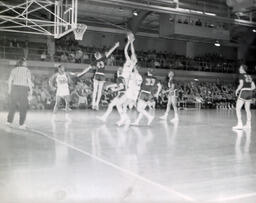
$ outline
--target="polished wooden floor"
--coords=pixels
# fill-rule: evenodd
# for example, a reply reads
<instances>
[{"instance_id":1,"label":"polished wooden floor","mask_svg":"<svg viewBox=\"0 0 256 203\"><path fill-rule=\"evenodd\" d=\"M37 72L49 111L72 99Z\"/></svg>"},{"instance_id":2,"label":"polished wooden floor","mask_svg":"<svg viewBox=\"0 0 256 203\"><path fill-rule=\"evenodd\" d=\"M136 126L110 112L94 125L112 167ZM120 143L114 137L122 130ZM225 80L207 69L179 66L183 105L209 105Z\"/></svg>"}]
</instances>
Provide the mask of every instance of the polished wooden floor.
<instances>
[{"instance_id":1,"label":"polished wooden floor","mask_svg":"<svg viewBox=\"0 0 256 203\"><path fill-rule=\"evenodd\" d=\"M140 127L118 127L114 124L118 119L117 112L113 113L105 125L95 117L102 113L88 110L70 112L67 116L62 111L53 117L51 112L29 112L27 120L28 130L20 130L4 126L6 113L0 113L0 203L107 203L156 203L205 202L256 203L256 115L254 110L251 130L232 131L231 127L236 124L235 112L227 110L180 111L180 121L175 125L169 122L164 122L158 119L163 112L157 110L155 119L150 127L145 126L143 122ZM131 118L136 117L135 113L131 113Z\"/></svg>"}]
</instances>

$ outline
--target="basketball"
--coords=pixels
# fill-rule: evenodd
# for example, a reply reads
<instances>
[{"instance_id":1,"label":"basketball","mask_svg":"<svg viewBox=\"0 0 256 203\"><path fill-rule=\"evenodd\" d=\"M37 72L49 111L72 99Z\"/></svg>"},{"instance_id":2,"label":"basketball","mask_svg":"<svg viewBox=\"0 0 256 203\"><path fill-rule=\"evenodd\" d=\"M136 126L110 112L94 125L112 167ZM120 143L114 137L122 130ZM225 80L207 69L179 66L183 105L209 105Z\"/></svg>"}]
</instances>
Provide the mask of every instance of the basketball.
<instances>
[{"instance_id":1,"label":"basketball","mask_svg":"<svg viewBox=\"0 0 256 203\"><path fill-rule=\"evenodd\" d=\"M127 37L129 41L133 41L135 38L133 33L132 32L128 32Z\"/></svg>"}]
</instances>

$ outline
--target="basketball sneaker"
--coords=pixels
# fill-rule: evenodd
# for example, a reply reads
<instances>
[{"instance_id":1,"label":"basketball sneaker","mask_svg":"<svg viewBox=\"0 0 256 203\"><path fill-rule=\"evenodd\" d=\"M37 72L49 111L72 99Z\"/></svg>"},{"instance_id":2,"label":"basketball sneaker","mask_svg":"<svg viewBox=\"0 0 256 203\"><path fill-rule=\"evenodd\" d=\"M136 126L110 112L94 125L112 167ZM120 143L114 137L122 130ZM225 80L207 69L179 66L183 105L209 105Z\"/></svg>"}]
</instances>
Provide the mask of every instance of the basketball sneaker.
<instances>
[{"instance_id":1,"label":"basketball sneaker","mask_svg":"<svg viewBox=\"0 0 256 203\"><path fill-rule=\"evenodd\" d=\"M104 116L97 116L96 118L102 121L102 122L106 122L106 117Z\"/></svg>"},{"instance_id":2,"label":"basketball sneaker","mask_svg":"<svg viewBox=\"0 0 256 203\"><path fill-rule=\"evenodd\" d=\"M243 129L243 125L241 124L237 124L237 125L232 127L233 130L242 129Z\"/></svg>"},{"instance_id":3,"label":"basketball sneaker","mask_svg":"<svg viewBox=\"0 0 256 203\"><path fill-rule=\"evenodd\" d=\"M169 121L173 123L180 121L179 120L179 118L178 117L174 117L174 118Z\"/></svg>"},{"instance_id":4,"label":"basketball sneaker","mask_svg":"<svg viewBox=\"0 0 256 203\"><path fill-rule=\"evenodd\" d=\"M164 115L160 117L160 119L165 120L167 120L168 115L166 114L164 114Z\"/></svg>"},{"instance_id":5,"label":"basketball sneaker","mask_svg":"<svg viewBox=\"0 0 256 203\"><path fill-rule=\"evenodd\" d=\"M251 129L251 122L247 122L245 126L243 128L247 129Z\"/></svg>"},{"instance_id":6,"label":"basketball sneaker","mask_svg":"<svg viewBox=\"0 0 256 203\"><path fill-rule=\"evenodd\" d=\"M26 124L22 124L24 125L20 125L19 128L19 129L23 130L27 129L27 128Z\"/></svg>"}]
</instances>

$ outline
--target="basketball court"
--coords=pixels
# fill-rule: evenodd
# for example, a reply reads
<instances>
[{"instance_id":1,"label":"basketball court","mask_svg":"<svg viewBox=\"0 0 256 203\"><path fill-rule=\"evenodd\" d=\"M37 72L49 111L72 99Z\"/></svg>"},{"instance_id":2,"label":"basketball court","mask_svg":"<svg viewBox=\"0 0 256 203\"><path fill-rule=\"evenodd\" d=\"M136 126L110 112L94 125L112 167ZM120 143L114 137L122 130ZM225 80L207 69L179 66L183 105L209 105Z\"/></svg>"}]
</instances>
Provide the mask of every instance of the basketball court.
<instances>
[{"instance_id":1,"label":"basketball court","mask_svg":"<svg viewBox=\"0 0 256 203\"><path fill-rule=\"evenodd\" d=\"M1 181L0 186L1 202L48 202L143 202L147 203L154 202L256 202L256 174L255 125L249 130L232 131L231 127L235 124L235 112L228 110L202 110L180 111L180 123L174 124L157 119L164 112L158 111L151 127L144 126L134 127L118 127L114 124L118 119L118 113L112 114L105 125L95 117L104 113L87 110L83 111L74 111L68 114L60 112L55 116L50 112L30 112L27 121L29 129L25 131L7 127L4 124L6 113L1 113L1 126L0 130L1 156L0 161ZM135 113L130 113L131 117L135 118ZM255 120L255 113L253 113L253 120Z\"/></svg>"},{"instance_id":2,"label":"basketball court","mask_svg":"<svg viewBox=\"0 0 256 203\"><path fill-rule=\"evenodd\" d=\"M146 126L146 121L139 126L127 126L119 127L115 125L119 118L115 111L104 124L96 118L104 113L103 111L75 110L69 113L61 112L54 114L49 111L33 111L28 113L27 122L28 130L21 130L16 127L9 127L5 125L7 112L0 112L0 203L7 203L161 203L216 202L235 203L256 203L256 125L252 123L252 129L232 131L232 127L236 124L235 110L185 110L179 112L180 121L174 124L168 121L163 121L158 118L165 113L161 110L156 110L155 119L150 127ZM10 5L1 0L0 23L0 31L45 35L58 39L74 31L76 40L81 40L87 28L86 24L78 24L77 19L78 0L49 1L45 0L14 1L18 5ZM44 15L52 17L41 20L36 13L40 10ZM129 112L133 121L136 117L136 111ZM256 120L255 109L252 113L252 121ZM156 7L151 7L145 9L151 11ZM171 8L165 11L177 12ZM111 2L119 4L117 0Z\"/></svg>"}]
</instances>

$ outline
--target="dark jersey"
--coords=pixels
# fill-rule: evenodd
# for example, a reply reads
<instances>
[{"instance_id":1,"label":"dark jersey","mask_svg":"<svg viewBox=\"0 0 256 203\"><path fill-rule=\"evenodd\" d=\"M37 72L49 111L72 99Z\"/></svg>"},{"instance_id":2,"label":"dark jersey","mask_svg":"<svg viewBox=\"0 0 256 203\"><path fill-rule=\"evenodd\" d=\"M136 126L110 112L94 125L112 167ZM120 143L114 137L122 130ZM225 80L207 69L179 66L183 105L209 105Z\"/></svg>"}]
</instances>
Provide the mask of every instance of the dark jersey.
<instances>
[{"instance_id":1,"label":"dark jersey","mask_svg":"<svg viewBox=\"0 0 256 203\"><path fill-rule=\"evenodd\" d=\"M251 88L252 82L252 77L250 75L246 74L240 74L239 76L239 80L243 80L243 87L241 88Z\"/></svg>"},{"instance_id":2,"label":"dark jersey","mask_svg":"<svg viewBox=\"0 0 256 203\"><path fill-rule=\"evenodd\" d=\"M121 76L119 76L116 80L117 85L118 87L122 86L123 88L118 91L120 92L124 92L126 90L125 83L125 78Z\"/></svg>"},{"instance_id":3,"label":"dark jersey","mask_svg":"<svg viewBox=\"0 0 256 203\"><path fill-rule=\"evenodd\" d=\"M102 58L96 59L90 64L96 68L96 70L95 74L104 74L105 72L105 65L107 58L105 54L104 56L100 57Z\"/></svg>"},{"instance_id":4,"label":"dark jersey","mask_svg":"<svg viewBox=\"0 0 256 203\"><path fill-rule=\"evenodd\" d=\"M141 87L141 91L147 92L153 94L154 94L156 87L158 83L158 79L156 77L152 76L145 76L144 75L143 80Z\"/></svg>"}]
</instances>

